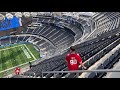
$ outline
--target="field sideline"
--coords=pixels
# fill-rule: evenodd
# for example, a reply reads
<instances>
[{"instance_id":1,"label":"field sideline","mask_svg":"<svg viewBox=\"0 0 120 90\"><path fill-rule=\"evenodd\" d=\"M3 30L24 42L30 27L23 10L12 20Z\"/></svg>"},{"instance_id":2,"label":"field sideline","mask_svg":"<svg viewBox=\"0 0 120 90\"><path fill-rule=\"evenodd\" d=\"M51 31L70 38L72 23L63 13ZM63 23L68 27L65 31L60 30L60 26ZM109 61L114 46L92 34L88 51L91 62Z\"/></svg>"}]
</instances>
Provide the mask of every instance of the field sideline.
<instances>
[{"instance_id":1,"label":"field sideline","mask_svg":"<svg viewBox=\"0 0 120 90\"><path fill-rule=\"evenodd\" d=\"M36 51L32 44L20 44L18 45L9 46L2 48L0 48L0 72L7 69L17 66L21 64L25 64L24 63L38 59L40 57L39 52Z\"/></svg>"}]
</instances>

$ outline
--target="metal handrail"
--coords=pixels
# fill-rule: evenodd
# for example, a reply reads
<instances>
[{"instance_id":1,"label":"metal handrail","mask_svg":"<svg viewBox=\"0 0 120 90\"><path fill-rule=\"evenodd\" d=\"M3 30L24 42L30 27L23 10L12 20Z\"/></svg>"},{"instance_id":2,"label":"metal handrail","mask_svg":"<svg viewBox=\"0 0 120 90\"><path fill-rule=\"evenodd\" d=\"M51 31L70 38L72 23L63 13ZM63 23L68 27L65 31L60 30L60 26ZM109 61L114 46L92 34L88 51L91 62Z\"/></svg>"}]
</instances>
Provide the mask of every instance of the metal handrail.
<instances>
[{"instance_id":1,"label":"metal handrail","mask_svg":"<svg viewBox=\"0 0 120 90\"><path fill-rule=\"evenodd\" d=\"M43 74L47 73L48 74L53 73L55 78L56 74L61 73L76 73L78 77L79 73L86 72L120 72L120 69L100 69L98 70L81 70L67 71L50 71L42 72L42 79L44 77Z\"/></svg>"},{"instance_id":2,"label":"metal handrail","mask_svg":"<svg viewBox=\"0 0 120 90\"><path fill-rule=\"evenodd\" d=\"M33 74L34 76L35 78L36 76L35 72L29 72L29 74ZM28 75L22 74L25 76L30 76L32 75Z\"/></svg>"}]
</instances>

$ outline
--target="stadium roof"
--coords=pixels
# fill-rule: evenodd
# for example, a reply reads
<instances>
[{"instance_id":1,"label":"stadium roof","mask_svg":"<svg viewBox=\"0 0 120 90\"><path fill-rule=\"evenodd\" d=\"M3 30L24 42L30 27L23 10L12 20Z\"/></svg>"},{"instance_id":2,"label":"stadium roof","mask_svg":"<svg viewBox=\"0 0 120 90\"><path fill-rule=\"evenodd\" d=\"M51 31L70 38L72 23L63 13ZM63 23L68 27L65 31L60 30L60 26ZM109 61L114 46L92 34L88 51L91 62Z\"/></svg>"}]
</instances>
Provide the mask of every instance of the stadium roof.
<instances>
[{"instance_id":1,"label":"stadium roof","mask_svg":"<svg viewBox=\"0 0 120 90\"><path fill-rule=\"evenodd\" d=\"M79 14L83 15L92 16L96 13L92 12L79 12Z\"/></svg>"}]
</instances>

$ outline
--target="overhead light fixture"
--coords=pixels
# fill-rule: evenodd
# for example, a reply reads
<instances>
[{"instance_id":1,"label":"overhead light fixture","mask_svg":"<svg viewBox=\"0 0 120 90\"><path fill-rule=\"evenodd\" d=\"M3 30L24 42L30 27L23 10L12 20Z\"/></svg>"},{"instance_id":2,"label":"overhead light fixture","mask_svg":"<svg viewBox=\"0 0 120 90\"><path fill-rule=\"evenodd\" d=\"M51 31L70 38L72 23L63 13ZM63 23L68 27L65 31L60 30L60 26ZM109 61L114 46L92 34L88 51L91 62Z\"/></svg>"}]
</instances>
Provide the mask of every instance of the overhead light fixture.
<instances>
[{"instance_id":1,"label":"overhead light fixture","mask_svg":"<svg viewBox=\"0 0 120 90\"><path fill-rule=\"evenodd\" d=\"M6 15L7 19L11 20L12 18L13 20L13 15L11 13L7 13Z\"/></svg>"},{"instance_id":2,"label":"overhead light fixture","mask_svg":"<svg viewBox=\"0 0 120 90\"><path fill-rule=\"evenodd\" d=\"M20 12L16 12L15 15L16 17L21 18L22 17L22 13Z\"/></svg>"},{"instance_id":3,"label":"overhead light fixture","mask_svg":"<svg viewBox=\"0 0 120 90\"><path fill-rule=\"evenodd\" d=\"M29 12L25 12L22 14L26 17L30 17L30 13Z\"/></svg>"},{"instance_id":4,"label":"overhead light fixture","mask_svg":"<svg viewBox=\"0 0 120 90\"><path fill-rule=\"evenodd\" d=\"M0 21L4 20L5 18L5 16L1 14L0 15Z\"/></svg>"},{"instance_id":5,"label":"overhead light fixture","mask_svg":"<svg viewBox=\"0 0 120 90\"><path fill-rule=\"evenodd\" d=\"M38 13L36 12L31 12L31 14L30 12L31 16L37 16Z\"/></svg>"}]
</instances>

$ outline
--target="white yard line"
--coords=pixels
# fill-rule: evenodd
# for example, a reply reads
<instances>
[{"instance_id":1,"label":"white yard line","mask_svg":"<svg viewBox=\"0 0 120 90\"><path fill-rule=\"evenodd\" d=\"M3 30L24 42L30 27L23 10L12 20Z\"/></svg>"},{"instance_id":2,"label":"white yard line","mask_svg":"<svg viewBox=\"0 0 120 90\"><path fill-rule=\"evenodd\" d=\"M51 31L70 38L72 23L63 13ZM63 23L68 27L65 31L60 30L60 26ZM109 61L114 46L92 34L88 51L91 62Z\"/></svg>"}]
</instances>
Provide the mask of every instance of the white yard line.
<instances>
[{"instance_id":1,"label":"white yard line","mask_svg":"<svg viewBox=\"0 0 120 90\"><path fill-rule=\"evenodd\" d=\"M36 60L35 56L34 56L27 46L24 44L24 45L29 52L32 56L34 59L35 60Z\"/></svg>"},{"instance_id":2,"label":"white yard line","mask_svg":"<svg viewBox=\"0 0 120 90\"><path fill-rule=\"evenodd\" d=\"M24 53L29 60L31 57L28 51L28 49L27 51L25 47L21 47Z\"/></svg>"},{"instance_id":3,"label":"white yard line","mask_svg":"<svg viewBox=\"0 0 120 90\"><path fill-rule=\"evenodd\" d=\"M6 50L17 47L22 46L24 45L19 45L17 46L12 47L8 48L2 49L0 51Z\"/></svg>"}]
</instances>

